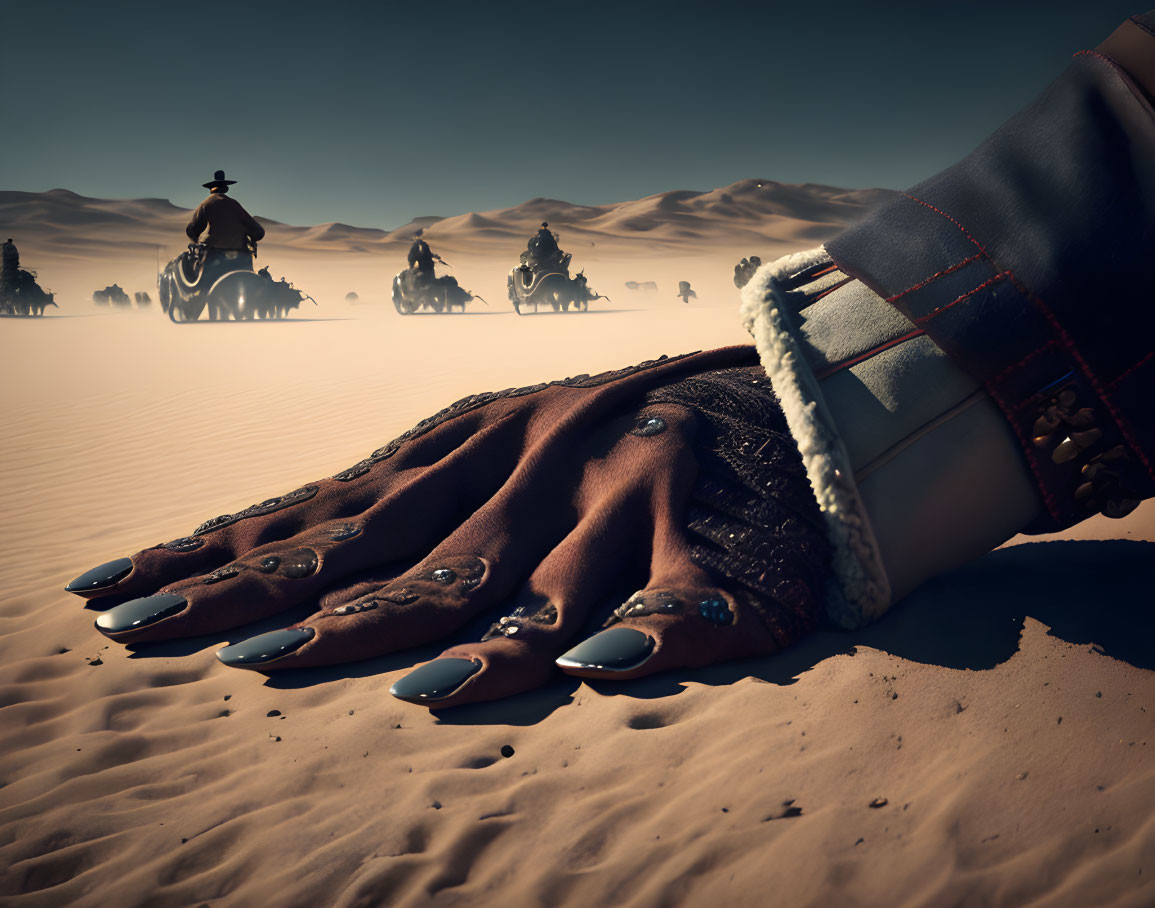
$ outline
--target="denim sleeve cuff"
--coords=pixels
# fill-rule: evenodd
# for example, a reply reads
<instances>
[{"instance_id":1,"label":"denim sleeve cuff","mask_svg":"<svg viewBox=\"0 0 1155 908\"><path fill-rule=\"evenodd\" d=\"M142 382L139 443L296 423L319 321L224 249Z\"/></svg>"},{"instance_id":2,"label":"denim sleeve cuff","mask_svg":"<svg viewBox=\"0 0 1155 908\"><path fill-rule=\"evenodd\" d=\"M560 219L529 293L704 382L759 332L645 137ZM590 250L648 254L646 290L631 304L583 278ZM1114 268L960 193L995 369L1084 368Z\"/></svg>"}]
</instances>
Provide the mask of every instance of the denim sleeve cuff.
<instances>
[{"instance_id":1,"label":"denim sleeve cuff","mask_svg":"<svg viewBox=\"0 0 1155 908\"><path fill-rule=\"evenodd\" d=\"M1029 529L1041 532L1065 528L1095 513L1122 517L1155 491L1155 112L1143 86L1148 75L1133 47L1155 49L1155 38L1142 16L1126 25L1125 39L1079 54L1057 80L960 163L893 199L825 247L839 270L863 282L926 335L985 390L1011 426L1046 511Z\"/></svg>"},{"instance_id":2,"label":"denim sleeve cuff","mask_svg":"<svg viewBox=\"0 0 1155 908\"><path fill-rule=\"evenodd\" d=\"M823 515L833 553L831 564L835 582L827 585L826 614L833 622L849 628L869 622L927 579L984 554L1026 526L1041 511L1038 497L1011 433L988 394L919 329L872 290L840 271L824 250L818 249L773 262L761 269L743 292L742 316L755 341L763 368L771 379Z\"/></svg>"}]
</instances>

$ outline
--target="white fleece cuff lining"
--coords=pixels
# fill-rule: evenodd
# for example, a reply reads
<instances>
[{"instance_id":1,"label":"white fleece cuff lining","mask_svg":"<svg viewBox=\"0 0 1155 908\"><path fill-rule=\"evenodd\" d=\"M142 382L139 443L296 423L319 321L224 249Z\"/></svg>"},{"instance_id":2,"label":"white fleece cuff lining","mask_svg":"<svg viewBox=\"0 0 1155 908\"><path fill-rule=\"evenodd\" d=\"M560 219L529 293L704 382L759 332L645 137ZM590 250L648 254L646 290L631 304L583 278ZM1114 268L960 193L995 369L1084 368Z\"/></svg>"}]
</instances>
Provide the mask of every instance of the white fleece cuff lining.
<instances>
[{"instance_id":1,"label":"white fleece cuff lining","mask_svg":"<svg viewBox=\"0 0 1155 908\"><path fill-rule=\"evenodd\" d=\"M745 327L752 335L764 369L781 404L786 420L800 451L807 474L826 521L827 534L834 547L832 569L838 584L829 584L825 605L829 618L848 629L861 626L880 616L890 606L891 592L875 536L854 481L849 456L824 401L818 381L806 361L793 332L793 315L774 282L830 259L822 247L778 259L761 267L742 291L741 313Z\"/></svg>"}]
</instances>

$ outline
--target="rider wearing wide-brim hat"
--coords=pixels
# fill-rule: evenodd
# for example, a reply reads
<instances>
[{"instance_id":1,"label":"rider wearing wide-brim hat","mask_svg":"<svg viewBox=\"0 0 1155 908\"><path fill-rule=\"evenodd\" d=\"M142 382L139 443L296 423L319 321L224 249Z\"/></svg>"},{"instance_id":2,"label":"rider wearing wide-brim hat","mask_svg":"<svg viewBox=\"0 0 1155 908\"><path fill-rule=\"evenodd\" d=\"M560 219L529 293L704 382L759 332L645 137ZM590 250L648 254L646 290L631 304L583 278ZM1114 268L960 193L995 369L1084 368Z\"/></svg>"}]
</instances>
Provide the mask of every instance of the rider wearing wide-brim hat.
<instances>
[{"instance_id":1,"label":"rider wearing wide-brim hat","mask_svg":"<svg viewBox=\"0 0 1155 908\"><path fill-rule=\"evenodd\" d=\"M265 236L265 230L245 209L239 202L227 195L228 187L237 181L225 179L225 171L217 170L213 179L203 185L210 190L210 194L195 210L186 228L186 234L193 243L202 242L206 248L206 265L209 258L228 260L231 269L245 268L251 270L255 244Z\"/></svg>"}]
</instances>

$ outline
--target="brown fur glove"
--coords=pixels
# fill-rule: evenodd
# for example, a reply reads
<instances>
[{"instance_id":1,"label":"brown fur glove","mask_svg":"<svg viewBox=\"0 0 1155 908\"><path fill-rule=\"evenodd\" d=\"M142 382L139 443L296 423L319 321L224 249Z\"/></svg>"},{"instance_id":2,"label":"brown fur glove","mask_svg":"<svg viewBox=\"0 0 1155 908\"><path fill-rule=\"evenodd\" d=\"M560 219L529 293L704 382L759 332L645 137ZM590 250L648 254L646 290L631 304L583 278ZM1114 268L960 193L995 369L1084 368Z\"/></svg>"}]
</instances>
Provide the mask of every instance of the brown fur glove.
<instances>
[{"instance_id":1,"label":"brown fur glove","mask_svg":"<svg viewBox=\"0 0 1155 908\"><path fill-rule=\"evenodd\" d=\"M188 536L100 566L75 579L67 589L114 605L97 619L97 628L117 642L152 641L224 631L312 601L317 611L293 627L244 640L218 653L227 665L265 670L325 665L363 659L444 639L492 609L502 615L479 640L461 642L395 684L397 697L438 706L497 698L539 686L557 669L588 677L634 677L660 670L776 652L816 625L829 555L822 518L775 397L751 347L736 347L660 360L615 372L465 398L346 471L244 510L209 520ZM604 622L609 628L573 645Z\"/></svg>"}]
</instances>

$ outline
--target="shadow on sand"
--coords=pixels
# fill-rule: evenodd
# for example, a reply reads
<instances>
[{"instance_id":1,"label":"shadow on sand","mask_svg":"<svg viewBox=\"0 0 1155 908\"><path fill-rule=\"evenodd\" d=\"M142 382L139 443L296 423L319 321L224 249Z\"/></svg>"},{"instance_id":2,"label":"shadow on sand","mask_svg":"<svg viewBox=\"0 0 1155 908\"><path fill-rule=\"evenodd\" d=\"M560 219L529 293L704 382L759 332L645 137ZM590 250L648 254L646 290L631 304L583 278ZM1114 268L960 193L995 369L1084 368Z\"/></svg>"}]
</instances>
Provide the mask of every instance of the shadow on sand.
<instances>
[{"instance_id":1,"label":"shadow on sand","mask_svg":"<svg viewBox=\"0 0 1155 908\"><path fill-rule=\"evenodd\" d=\"M1031 616L1049 627L1051 634L1072 644L1096 644L1106 655L1146 670L1155 670L1155 610L1149 605L1155 582L1155 542L1114 540L1028 543L994 551L970 565L930 581L894 607L877 623L856 631L819 631L777 656L730 662L695 670L675 670L626 683L590 682L601 694L651 699L679 694L687 682L723 686L750 676L778 685L791 685L798 676L833 655L852 654L857 646L868 646L907 660L959 670L990 670L1015 655L1024 619ZM454 641L478 639L492 618L485 615L451 638L424 647L350 664L268 673L266 684L279 689L296 689L340 679L370 677L405 669L433 658ZM470 725L532 725L573 700L579 680L563 677L543 687L505 700L434 712L441 723ZM129 647L133 658L188 656L226 638L230 644L302 620L314 609L301 606L224 634ZM117 600L93 600L89 608L107 608ZM381 696L390 696L382 683Z\"/></svg>"},{"instance_id":2,"label":"shadow on sand","mask_svg":"<svg viewBox=\"0 0 1155 908\"><path fill-rule=\"evenodd\" d=\"M524 317L532 317L539 316L543 317L550 316L562 317L569 316L582 316L603 315L627 312L647 311L641 308L614 308L612 309L596 309L588 310L583 312L574 310L568 311L555 311L543 309L536 311L526 310L519 314Z\"/></svg>"},{"instance_id":3,"label":"shadow on sand","mask_svg":"<svg viewBox=\"0 0 1155 908\"><path fill-rule=\"evenodd\" d=\"M0 313L0 318L16 320L39 321L44 321L66 319L89 318L97 317L97 314L54 314L34 315L22 315L10 313Z\"/></svg>"},{"instance_id":4,"label":"shadow on sand","mask_svg":"<svg viewBox=\"0 0 1155 908\"><path fill-rule=\"evenodd\" d=\"M181 326L194 325L225 325L248 324L258 325L294 323L323 322L356 320L354 317L287 317L279 319L252 319L230 320L212 320L208 319L191 321L173 322Z\"/></svg>"},{"instance_id":5,"label":"shadow on sand","mask_svg":"<svg viewBox=\"0 0 1155 908\"><path fill-rule=\"evenodd\" d=\"M1146 670L1155 670L1155 610L1150 605L1155 582L1155 543L1139 540L1032 542L995 551L967 566L928 582L894 607L874 625L855 631L819 631L775 657L730 662L695 670L672 671L626 683L590 682L601 694L653 699L682 693L686 682L723 686L751 676L777 685L792 685L797 677L833 655L853 653L857 646L868 646L911 661L959 670L990 670L1015 654L1025 617L1031 617L1050 627L1050 634L1073 644L1096 644L1106 655ZM505 701L465 706L436 713L441 723L466 725L529 724L572 700L576 679L567 679Z\"/></svg>"},{"instance_id":6,"label":"shadow on sand","mask_svg":"<svg viewBox=\"0 0 1155 908\"><path fill-rule=\"evenodd\" d=\"M515 314L512 309L507 310L503 309L494 310L494 308L489 310L468 311L462 312L438 312L427 310L412 313L404 314L403 318L419 317L423 318L428 317L443 318L452 316L454 318L463 316L468 317L486 316L509 315Z\"/></svg>"}]
</instances>

